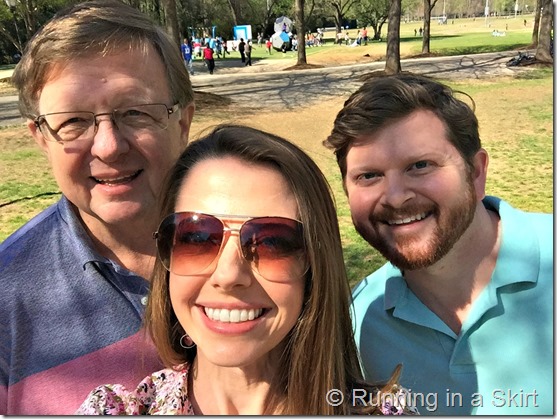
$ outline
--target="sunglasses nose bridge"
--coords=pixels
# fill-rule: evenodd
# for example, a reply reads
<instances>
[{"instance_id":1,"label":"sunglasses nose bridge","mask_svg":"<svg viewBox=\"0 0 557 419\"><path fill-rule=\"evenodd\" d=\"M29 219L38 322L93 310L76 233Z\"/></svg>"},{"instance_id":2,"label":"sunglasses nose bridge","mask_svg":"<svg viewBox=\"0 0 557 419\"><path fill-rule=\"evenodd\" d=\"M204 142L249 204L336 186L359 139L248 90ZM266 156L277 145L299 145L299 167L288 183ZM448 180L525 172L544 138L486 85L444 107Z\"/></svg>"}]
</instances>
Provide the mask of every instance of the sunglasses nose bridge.
<instances>
[{"instance_id":1,"label":"sunglasses nose bridge","mask_svg":"<svg viewBox=\"0 0 557 419\"><path fill-rule=\"evenodd\" d=\"M236 242L236 246L240 256L245 258L244 254L242 250L240 235L241 228L235 228L223 227L223 237L218 257L220 256L228 242L233 235L237 237Z\"/></svg>"},{"instance_id":2,"label":"sunglasses nose bridge","mask_svg":"<svg viewBox=\"0 0 557 419\"><path fill-rule=\"evenodd\" d=\"M241 229L233 229L224 227L223 232L223 237L219 251L213 261L209 283L224 289L231 289L238 286L246 287L250 285L252 280L252 269L251 265L247 260L241 248L241 240L238 233ZM229 241L232 235L238 236L232 239L235 243Z\"/></svg>"}]
</instances>

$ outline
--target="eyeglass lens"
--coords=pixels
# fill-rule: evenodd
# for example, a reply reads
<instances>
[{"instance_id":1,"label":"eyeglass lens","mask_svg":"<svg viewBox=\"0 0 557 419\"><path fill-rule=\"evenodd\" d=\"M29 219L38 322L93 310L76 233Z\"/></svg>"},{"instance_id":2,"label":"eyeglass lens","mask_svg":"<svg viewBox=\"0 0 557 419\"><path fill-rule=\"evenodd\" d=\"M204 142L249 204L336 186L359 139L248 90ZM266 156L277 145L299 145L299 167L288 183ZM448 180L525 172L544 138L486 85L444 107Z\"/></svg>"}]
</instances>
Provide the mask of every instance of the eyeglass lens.
<instances>
[{"instance_id":1,"label":"eyeglass lens","mask_svg":"<svg viewBox=\"0 0 557 419\"><path fill-rule=\"evenodd\" d=\"M202 274L210 274L214 271L226 234L230 234L221 220L211 215L187 212L171 214L163 220L157 233L157 246L162 263L167 269L175 274L184 276ZM248 220L240 228L239 237L242 256L250 263L252 268L268 281L291 281L302 277L308 268L303 237L303 226L298 221L281 217L261 217Z\"/></svg>"},{"instance_id":2,"label":"eyeglass lens","mask_svg":"<svg viewBox=\"0 0 557 419\"><path fill-rule=\"evenodd\" d=\"M112 116L117 127L121 131L125 134L129 134L136 135L146 131L165 129L168 125L169 114L168 109L164 104L145 104L116 110L111 113L95 114L91 112L67 112L53 113L44 115L40 118L43 134L52 136L55 141L72 141L78 139L89 139L93 137L97 128L96 118L102 115Z\"/></svg>"}]
</instances>

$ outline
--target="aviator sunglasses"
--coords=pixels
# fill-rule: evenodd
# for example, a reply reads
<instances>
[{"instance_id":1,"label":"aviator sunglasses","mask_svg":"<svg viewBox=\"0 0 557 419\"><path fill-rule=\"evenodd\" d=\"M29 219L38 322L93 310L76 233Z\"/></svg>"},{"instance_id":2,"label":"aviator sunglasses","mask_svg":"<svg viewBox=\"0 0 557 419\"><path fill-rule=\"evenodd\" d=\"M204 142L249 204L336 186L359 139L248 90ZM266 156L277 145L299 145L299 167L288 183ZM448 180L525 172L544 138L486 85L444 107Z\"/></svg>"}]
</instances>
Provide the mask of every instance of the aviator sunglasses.
<instances>
[{"instance_id":1,"label":"aviator sunglasses","mask_svg":"<svg viewBox=\"0 0 557 419\"><path fill-rule=\"evenodd\" d=\"M166 269L174 274L182 276L195 275L210 275L216 268L218 258L228 235L237 231L242 256L260 276L270 281L287 282L301 278L309 269L309 263L306 256L302 222L284 217L254 217L223 215L212 215L195 212L178 212L164 218L157 231L153 235L156 241L159 258ZM219 217L232 220L245 220L239 228L229 228Z\"/></svg>"}]
</instances>

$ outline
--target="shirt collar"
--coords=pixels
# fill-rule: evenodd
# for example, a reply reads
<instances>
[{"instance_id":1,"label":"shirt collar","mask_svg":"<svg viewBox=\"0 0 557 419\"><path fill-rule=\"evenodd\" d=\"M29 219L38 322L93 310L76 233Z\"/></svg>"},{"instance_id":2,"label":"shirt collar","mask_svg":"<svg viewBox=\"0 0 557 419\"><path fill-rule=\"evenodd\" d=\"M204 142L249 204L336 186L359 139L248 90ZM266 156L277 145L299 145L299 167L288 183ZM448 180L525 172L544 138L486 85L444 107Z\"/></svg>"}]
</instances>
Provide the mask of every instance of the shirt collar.
<instances>
[{"instance_id":1,"label":"shirt collar","mask_svg":"<svg viewBox=\"0 0 557 419\"><path fill-rule=\"evenodd\" d=\"M540 251L538 242L529 225L524 222L523 212L512 207L507 203L496 197L487 196L483 201L485 207L498 213L500 217L501 242L495 269L488 287L496 289L510 284L522 282L537 282L540 266ZM390 263L386 263L384 272L386 276L384 306L385 310L391 309L402 303L407 304L410 295L413 296L404 279L401 271Z\"/></svg>"},{"instance_id":2,"label":"shirt collar","mask_svg":"<svg viewBox=\"0 0 557 419\"><path fill-rule=\"evenodd\" d=\"M486 208L494 211L500 215L501 242L495 269L492 278L491 285L496 288L515 283L524 282L537 283L540 269L540 254L539 243L530 225L525 219L523 211L514 208L499 198L488 196L483 201Z\"/></svg>"},{"instance_id":3,"label":"shirt collar","mask_svg":"<svg viewBox=\"0 0 557 419\"><path fill-rule=\"evenodd\" d=\"M69 236L75 252L79 259L82 267L85 271L87 264L92 262L111 263L110 260L102 256L95 250L93 242L83 226L79 216L76 214L77 208L63 195L58 204L59 213L63 221L66 225L70 232Z\"/></svg>"}]
</instances>

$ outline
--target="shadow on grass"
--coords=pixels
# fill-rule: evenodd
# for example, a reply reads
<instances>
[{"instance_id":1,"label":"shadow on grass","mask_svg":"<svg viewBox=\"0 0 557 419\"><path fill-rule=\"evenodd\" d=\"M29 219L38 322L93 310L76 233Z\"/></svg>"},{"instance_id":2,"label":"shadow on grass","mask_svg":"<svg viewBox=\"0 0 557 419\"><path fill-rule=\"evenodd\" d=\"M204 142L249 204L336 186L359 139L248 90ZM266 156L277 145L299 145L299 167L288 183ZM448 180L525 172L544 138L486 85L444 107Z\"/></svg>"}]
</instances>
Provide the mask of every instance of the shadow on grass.
<instances>
[{"instance_id":1,"label":"shadow on grass","mask_svg":"<svg viewBox=\"0 0 557 419\"><path fill-rule=\"evenodd\" d=\"M522 43L515 43L517 44L493 45L476 45L464 47L460 47L440 49L436 50L435 53L441 55L453 56L454 55L464 55L485 53L502 52L506 51L524 49L528 47L528 44Z\"/></svg>"},{"instance_id":2,"label":"shadow on grass","mask_svg":"<svg viewBox=\"0 0 557 419\"><path fill-rule=\"evenodd\" d=\"M24 201L31 200L48 196L57 195L61 195L61 192L44 192L33 196L29 196L15 199L16 200L9 201L4 203L0 203L0 208L4 207L20 202Z\"/></svg>"},{"instance_id":3,"label":"shadow on grass","mask_svg":"<svg viewBox=\"0 0 557 419\"><path fill-rule=\"evenodd\" d=\"M461 35L432 35L434 36L430 36L430 41L436 41L445 39L460 38L463 36ZM410 42L420 41L424 38L420 36L415 36L417 37L409 37L401 38L400 41L401 43Z\"/></svg>"}]
</instances>

